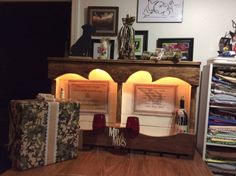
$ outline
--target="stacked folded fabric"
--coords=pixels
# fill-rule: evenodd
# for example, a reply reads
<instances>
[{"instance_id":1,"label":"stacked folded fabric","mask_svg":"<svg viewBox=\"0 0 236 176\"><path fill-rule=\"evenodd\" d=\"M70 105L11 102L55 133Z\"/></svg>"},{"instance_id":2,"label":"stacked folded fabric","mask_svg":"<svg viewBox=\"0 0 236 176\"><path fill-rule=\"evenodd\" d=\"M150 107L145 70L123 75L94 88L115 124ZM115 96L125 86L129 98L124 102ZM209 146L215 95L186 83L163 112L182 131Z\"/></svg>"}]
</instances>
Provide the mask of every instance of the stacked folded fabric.
<instances>
[{"instance_id":1,"label":"stacked folded fabric","mask_svg":"<svg viewBox=\"0 0 236 176\"><path fill-rule=\"evenodd\" d=\"M222 162L220 163L227 161L231 163L236 163L236 155L235 148L224 147L208 146L207 149L206 155L207 153L207 158L210 158L212 162L214 159L217 162Z\"/></svg>"},{"instance_id":2,"label":"stacked folded fabric","mask_svg":"<svg viewBox=\"0 0 236 176\"><path fill-rule=\"evenodd\" d=\"M227 164L221 163L214 163L208 162L208 166L211 170L214 173L223 174L225 176L235 176L236 172L236 166L235 164L231 164L225 163Z\"/></svg>"},{"instance_id":3,"label":"stacked folded fabric","mask_svg":"<svg viewBox=\"0 0 236 176\"><path fill-rule=\"evenodd\" d=\"M236 126L209 126L208 131L207 137L207 141L211 143L223 144L230 145L236 145Z\"/></svg>"},{"instance_id":4,"label":"stacked folded fabric","mask_svg":"<svg viewBox=\"0 0 236 176\"><path fill-rule=\"evenodd\" d=\"M209 113L209 116L208 125L212 126L210 125L226 126L236 126L236 112L229 110L215 109L211 109Z\"/></svg>"},{"instance_id":5,"label":"stacked folded fabric","mask_svg":"<svg viewBox=\"0 0 236 176\"><path fill-rule=\"evenodd\" d=\"M234 148L218 147L212 146L208 146L207 148L207 152L206 152L208 160L207 158L207 160L209 168L213 171L212 172L217 174L227 176L227 175L232 176L234 176L236 173L236 155L235 150Z\"/></svg>"},{"instance_id":6,"label":"stacked folded fabric","mask_svg":"<svg viewBox=\"0 0 236 176\"><path fill-rule=\"evenodd\" d=\"M208 120L208 125L207 140L208 144L206 148L206 160L210 169L211 169L213 173L217 175L232 176L236 176L236 113L236 95L236 67L226 66L228 67L215 67L213 72L211 88L210 104L210 108Z\"/></svg>"}]
</instances>

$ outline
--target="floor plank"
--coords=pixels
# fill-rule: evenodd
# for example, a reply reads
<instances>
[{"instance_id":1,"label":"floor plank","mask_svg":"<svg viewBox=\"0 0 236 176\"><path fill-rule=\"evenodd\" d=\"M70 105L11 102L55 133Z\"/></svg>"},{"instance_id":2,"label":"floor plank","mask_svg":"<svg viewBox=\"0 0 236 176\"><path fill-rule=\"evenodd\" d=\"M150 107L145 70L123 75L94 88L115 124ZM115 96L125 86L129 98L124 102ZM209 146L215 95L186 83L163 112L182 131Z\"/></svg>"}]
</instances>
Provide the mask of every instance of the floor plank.
<instances>
[{"instance_id":1,"label":"floor plank","mask_svg":"<svg viewBox=\"0 0 236 176\"><path fill-rule=\"evenodd\" d=\"M181 159L170 157L161 157L157 155L151 154L144 154L135 152L131 152L126 154L115 154L100 148L99 148L88 151L81 151L80 156L76 159L63 162L46 166L39 168L31 169L24 171L18 171L11 169L2 174L1 176L125 176L123 175L132 176L212 176L212 174L209 170L206 165L201 159L200 155L196 152L193 160L185 159Z\"/></svg>"}]
</instances>

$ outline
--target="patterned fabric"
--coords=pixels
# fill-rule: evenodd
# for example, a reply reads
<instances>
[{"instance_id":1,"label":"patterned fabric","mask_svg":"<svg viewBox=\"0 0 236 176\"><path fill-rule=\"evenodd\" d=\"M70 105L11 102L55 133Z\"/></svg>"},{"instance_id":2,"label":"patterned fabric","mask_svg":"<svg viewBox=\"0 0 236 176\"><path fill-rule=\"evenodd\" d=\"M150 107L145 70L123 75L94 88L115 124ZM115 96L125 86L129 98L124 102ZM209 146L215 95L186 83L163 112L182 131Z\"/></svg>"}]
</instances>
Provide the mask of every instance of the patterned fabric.
<instances>
[{"instance_id":1,"label":"patterned fabric","mask_svg":"<svg viewBox=\"0 0 236 176\"><path fill-rule=\"evenodd\" d=\"M49 102L32 100L12 100L10 108L11 117L10 122L10 132L9 134L10 140L11 158L13 162L13 166L17 168L22 170L26 169L45 165L46 143L50 144L51 141L47 141L48 118ZM77 157L78 153L78 132L79 128L78 124L79 116L79 103L71 102L59 102L59 109L58 120L55 122L58 122L57 127L56 150L56 162L62 161L70 159Z\"/></svg>"},{"instance_id":2,"label":"patterned fabric","mask_svg":"<svg viewBox=\"0 0 236 176\"><path fill-rule=\"evenodd\" d=\"M64 102L59 104L59 115L57 141L57 151L56 160L57 162L66 160L77 157L78 153L78 148L79 140L78 136L79 130L78 126L79 120L79 104L77 103L66 103Z\"/></svg>"}]
</instances>

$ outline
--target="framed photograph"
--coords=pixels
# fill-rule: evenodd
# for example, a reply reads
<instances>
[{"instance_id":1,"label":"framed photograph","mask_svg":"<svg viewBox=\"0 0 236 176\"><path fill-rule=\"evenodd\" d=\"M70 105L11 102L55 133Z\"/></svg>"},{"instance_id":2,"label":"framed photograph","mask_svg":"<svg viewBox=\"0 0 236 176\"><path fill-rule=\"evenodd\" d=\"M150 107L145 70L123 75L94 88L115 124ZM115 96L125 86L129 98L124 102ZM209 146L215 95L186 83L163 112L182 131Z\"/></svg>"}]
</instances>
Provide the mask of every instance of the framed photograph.
<instances>
[{"instance_id":1,"label":"framed photograph","mask_svg":"<svg viewBox=\"0 0 236 176\"><path fill-rule=\"evenodd\" d=\"M108 111L108 98L109 82L107 81L94 81L88 80L90 81L78 80L69 80L68 83L68 99L72 101L76 101L80 102L80 110L81 112L96 113L107 113Z\"/></svg>"},{"instance_id":2,"label":"framed photograph","mask_svg":"<svg viewBox=\"0 0 236 176\"><path fill-rule=\"evenodd\" d=\"M135 57L139 59L144 51L147 51L148 45L148 31L135 31Z\"/></svg>"},{"instance_id":3,"label":"framed photograph","mask_svg":"<svg viewBox=\"0 0 236 176\"><path fill-rule=\"evenodd\" d=\"M95 29L95 33L92 35L103 36L115 36L117 35L118 27L118 23L119 9L118 7L100 6L89 6L88 9L88 23L94 27Z\"/></svg>"},{"instance_id":4,"label":"framed photograph","mask_svg":"<svg viewBox=\"0 0 236 176\"><path fill-rule=\"evenodd\" d=\"M175 49L179 49L181 52L182 56L181 60L184 61L192 61L193 59L193 54L194 38L159 38L157 41L157 45L156 43L157 48L163 48L168 51L168 50Z\"/></svg>"},{"instance_id":5,"label":"framed photograph","mask_svg":"<svg viewBox=\"0 0 236 176\"><path fill-rule=\"evenodd\" d=\"M149 115L158 115L170 117L174 114L171 114L175 111L176 99L176 92L177 86L171 85L167 85L147 84L135 84L134 87L134 113L138 114Z\"/></svg>"},{"instance_id":6,"label":"framed photograph","mask_svg":"<svg viewBox=\"0 0 236 176\"><path fill-rule=\"evenodd\" d=\"M92 58L97 59L99 55L99 47L101 46L101 42L100 39L92 39L92 53L91 51L92 55ZM108 58L113 59L114 59L114 40L109 40L110 46L109 44L108 51Z\"/></svg>"},{"instance_id":7,"label":"framed photograph","mask_svg":"<svg viewBox=\"0 0 236 176\"><path fill-rule=\"evenodd\" d=\"M182 22L183 14L183 0L138 0L137 6L138 4L137 11L137 22Z\"/></svg>"}]
</instances>

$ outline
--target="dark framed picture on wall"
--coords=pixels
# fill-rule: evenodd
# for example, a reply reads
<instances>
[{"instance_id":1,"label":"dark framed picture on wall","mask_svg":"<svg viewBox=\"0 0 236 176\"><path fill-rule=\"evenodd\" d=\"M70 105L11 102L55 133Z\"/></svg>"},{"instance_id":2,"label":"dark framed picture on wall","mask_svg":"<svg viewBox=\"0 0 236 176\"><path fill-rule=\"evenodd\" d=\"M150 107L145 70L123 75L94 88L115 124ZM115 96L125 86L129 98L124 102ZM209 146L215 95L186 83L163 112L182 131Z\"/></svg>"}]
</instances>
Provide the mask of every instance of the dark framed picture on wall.
<instances>
[{"instance_id":1,"label":"dark framed picture on wall","mask_svg":"<svg viewBox=\"0 0 236 176\"><path fill-rule=\"evenodd\" d=\"M157 41L157 45L156 43L157 48L163 48L167 51L175 49L179 49L181 53L182 57L181 58L182 61L192 61L193 59L193 54L194 38L159 38Z\"/></svg>"},{"instance_id":2,"label":"dark framed picture on wall","mask_svg":"<svg viewBox=\"0 0 236 176\"><path fill-rule=\"evenodd\" d=\"M92 55L92 58L97 59L99 56L99 49L101 45L101 40L99 39L92 39L92 53L91 51ZM109 59L114 59L114 40L109 40L108 52L107 57Z\"/></svg>"},{"instance_id":3,"label":"dark framed picture on wall","mask_svg":"<svg viewBox=\"0 0 236 176\"><path fill-rule=\"evenodd\" d=\"M147 51L148 45L148 31L144 30L139 30L141 31L136 30L138 31L135 31L135 57L138 59L140 59L141 56L144 51Z\"/></svg>"},{"instance_id":4,"label":"dark framed picture on wall","mask_svg":"<svg viewBox=\"0 0 236 176\"><path fill-rule=\"evenodd\" d=\"M118 23L119 9L118 7L104 6L88 6L88 23L94 27L95 29L95 33L92 35L103 36L115 36L117 35L118 27Z\"/></svg>"}]
</instances>

